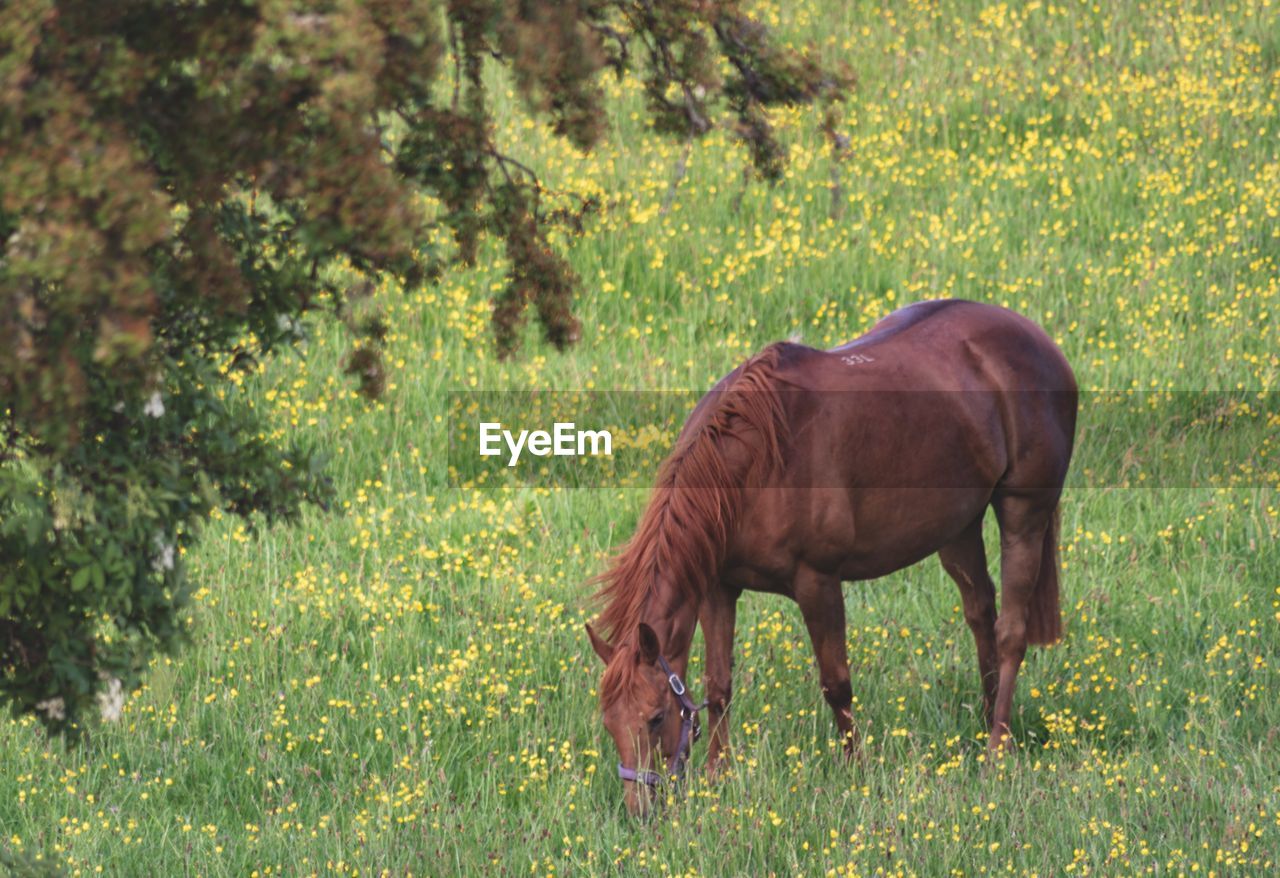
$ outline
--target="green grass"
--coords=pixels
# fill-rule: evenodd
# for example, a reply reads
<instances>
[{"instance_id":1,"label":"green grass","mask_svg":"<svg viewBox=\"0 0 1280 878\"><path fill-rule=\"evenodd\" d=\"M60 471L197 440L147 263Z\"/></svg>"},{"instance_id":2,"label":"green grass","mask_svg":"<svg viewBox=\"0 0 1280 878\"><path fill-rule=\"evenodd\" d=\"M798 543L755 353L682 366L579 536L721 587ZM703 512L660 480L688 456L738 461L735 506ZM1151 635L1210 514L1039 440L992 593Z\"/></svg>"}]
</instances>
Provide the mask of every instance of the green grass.
<instances>
[{"instance_id":1,"label":"green grass","mask_svg":"<svg viewBox=\"0 0 1280 878\"><path fill-rule=\"evenodd\" d=\"M583 343L563 356L544 347L531 327L520 360L496 363L487 332L488 299L503 270L494 253L435 289L378 293L391 321L392 387L376 405L357 399L341 373L342 331L320 322L301 356L274 363L244 391L286 433L303 430L331 447L342 507L251 536L235 521L215 520L188 561L198 584L189 650L157 665L119 723L96 729L77 750L46 740L29 720L0 726L0 851L61 866L69 875L826 874L1259 874L1274 868L1280 846L1280 691L1276 654L1280 623L1280 511L1271 424L1232 415L1204 463L1225 477L1217 488L1156 468L1158 488L1136 487L1151 453L1180 435L1156 417L1148 436L1102 420L1081 453L1102 475L1076 474L1062 506L1066 641L1028 656L1015 705L1016 753L985 765L974 652L954 587L933 560L879 581L846 586L857 718L867 737L861 762L842 761L796 607L783 599L749 594L740 607L730 775L712 786L697 778L649 824L627 819L594 693L600 669L581 628L594 613L586 580L633 527L645 500L644 486L559 489L541 484L452 485L445 470L449 392L482 389L702 390L763 343L797 334L815 347L841 343L902 303L946 294L1009 304L1053 333L1088 390L1273 391L1280 368L1274 313L1280 302L1279 18L1274 6L1137 3L1099 5L849 4L812 0L799 8L760 6L784 35L852 64L860 85L843 112L853 151L840 165L840 209L832 220L831 166L810 110L775 116L791 147L791 172L782 186L742 185L743 150L720 132L695 147L669 214L659 212L682 147L647 133L635 83L614 86L611 141L585 157L523 125L513 101L505 116L526 160L559 192L601 192L608 209L563 246L583 279Z\"/></svg>"}]
</instances>

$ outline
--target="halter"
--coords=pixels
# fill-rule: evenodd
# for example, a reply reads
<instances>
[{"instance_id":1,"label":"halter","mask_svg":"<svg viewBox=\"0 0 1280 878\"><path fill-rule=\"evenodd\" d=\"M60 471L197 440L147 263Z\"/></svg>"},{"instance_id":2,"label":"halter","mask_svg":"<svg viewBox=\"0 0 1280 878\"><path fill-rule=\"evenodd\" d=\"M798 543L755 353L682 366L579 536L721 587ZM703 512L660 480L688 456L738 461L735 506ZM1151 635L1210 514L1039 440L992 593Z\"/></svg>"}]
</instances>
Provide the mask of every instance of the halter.
<instances>
[{"instance_id":1,"label":"halter","mask_svg":"<svg viewBox=\"0 0 1280 878\"><path fill-rule=\"evenodd\" d=\"M696 714L707 706L709 702L705 701L700 705L695 705L689 696L685 685L679 675L675 673L663 656L659 655L658 660L659 666L667 676L669 686L679 702L682 722L679 743L668 764L667 776L682 777L692 743L700 739L701 729ZM651 787L659 786L665 778L660 773L650 770L640 770L626 767L619 762L618 769L619 777L625 781L641 782Z\"/></svg>"}]
</instances>

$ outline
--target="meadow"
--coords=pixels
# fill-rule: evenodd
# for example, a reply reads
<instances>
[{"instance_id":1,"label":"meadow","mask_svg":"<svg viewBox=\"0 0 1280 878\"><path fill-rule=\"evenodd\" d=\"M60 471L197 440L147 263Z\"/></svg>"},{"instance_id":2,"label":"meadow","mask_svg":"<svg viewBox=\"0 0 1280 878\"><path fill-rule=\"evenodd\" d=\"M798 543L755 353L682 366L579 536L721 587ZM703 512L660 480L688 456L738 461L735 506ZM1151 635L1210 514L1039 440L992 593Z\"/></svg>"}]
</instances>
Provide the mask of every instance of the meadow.
<instances>
[{"instance_id":1,"label":"meadow","mask_svg":"<svg viewBox=\"0 0 1280 878\"><path fill-rule=\"evenodd\" d=\"M235 391L270 413L278 437L302 433L328 446L340 500L333 510L308 509L299 526L258 529L216 518L187 560L195 579L189 648L158 662L117 723L96 727L77 748L48 740L31 720L0 723L0 853L73 876L808 875L1256 875L1280 863L1280 479L1274 394L1280 363L1280 9L1273 0L1000 3L803 0L754 7L783 38L850 64L859 83L839 113L849 149L833 154L812 108L772 116L791 150L787 177L776 186L745 180L746 151L721 129L687 148L648 130L638 83L611 80L608 142L586 155L549 136L507 92L501 119L517 156L543 175L552 208L595 196L601 208L556 236L581 278L582 342L560 355L530 330L517 360L494 359L487 315L505 269L495 251L429 289L378 288L374 298L389 318L387 393L374 403L359 396L341 361L350 341L337 323L316 318L298 354L274 361ZM833 347L905 303L947 295L1006 304L1043 324L1071 360L1087 400L1126 390L1209 410L1221 434L1257 437L1184 456L1184 466L1145 477L1144 460L1180 438L1160 412L1113 430L1104 406L1081 415L1081 462L1062 503L1065 640L1030 652L1018 684L1013 751L988 764L974 649L955 588L934 559L879 581L845 585L856 719L865 734L861 762L844 762L795 605L752 593L740 602L729 772L708 784L696 746L690 783L649 823L624 814L612 743L597 717L598 664L582 628L596 613L588 580L635 524L647 496L643 483L570 488L534 479L490 483L449 476L449 395L474 390L702 391L756 349L783 337ZM675 434L648 437L659 455ZM698 644L689 675L700 693Z\"/></svg>"}]
</instances>

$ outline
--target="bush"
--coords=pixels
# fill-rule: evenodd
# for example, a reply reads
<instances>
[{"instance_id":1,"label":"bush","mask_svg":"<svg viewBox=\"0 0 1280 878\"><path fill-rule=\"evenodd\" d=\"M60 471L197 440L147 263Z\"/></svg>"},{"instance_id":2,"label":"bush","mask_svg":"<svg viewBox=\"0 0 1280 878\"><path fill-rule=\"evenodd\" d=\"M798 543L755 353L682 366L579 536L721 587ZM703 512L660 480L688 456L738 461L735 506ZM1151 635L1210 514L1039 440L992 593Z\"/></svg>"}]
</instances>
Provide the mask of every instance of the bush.
<instances>
[{"instance_id":1,"label":"bush","mask_svg":"<svg viewBox=\"0 0 1280 878\"><path fill-rule=\"evenodd\" d=\"M657 125L678 136L702 135L726 109L764 176L778 176L782 154L762 109L769 103L811 101L848 83L800 56L778 50L733 2L590 0L455 0L447 4L401 0L142 2L124 4L16 0L0 20L0 370L0 693L18 713L34 713L51 729L66 730L93 703L109 716L155 654L181 642L187 585L181 556L213 509L289 520L305 501L325 502L329 490L315 449L270 445L258 416L237 395L238 381L274 350L299 342L301 314L322 304L349 318L346 294L327 280L338 261L370 274L388 273L413 286L474 258L482 233L501 237L509 260L508 283L493 307L499 353L512 354L528 306L532 304L548 340L563 348L579 335L570 304L576 280L564 259L547 244L536 179L495 144L481 69L490 56L508 69L529 108L582 147L601 135L600 74L638 66ZM379 391L378 321L348 322L374 343L359 344L350 363L367 392ZM449 254L419 249L437 227L450 230L456 246Z\"/></svg>"}]
</instances>

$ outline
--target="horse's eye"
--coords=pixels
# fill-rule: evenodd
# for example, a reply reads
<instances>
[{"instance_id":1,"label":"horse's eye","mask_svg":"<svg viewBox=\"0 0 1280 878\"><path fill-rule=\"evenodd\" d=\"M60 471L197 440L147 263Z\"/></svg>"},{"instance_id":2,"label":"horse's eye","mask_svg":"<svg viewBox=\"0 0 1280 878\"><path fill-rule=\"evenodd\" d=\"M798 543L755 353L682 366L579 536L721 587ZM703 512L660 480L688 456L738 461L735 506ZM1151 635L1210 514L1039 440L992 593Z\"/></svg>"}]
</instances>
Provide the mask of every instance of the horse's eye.
<instances>
[{"instance_id":1,"label":"horse's eye","mask_svg":"<svg viewBox=\"0 0 1280 878\"><path fill-rule=\"evenodd\" d=\"M665 712L660 712L652 716L648 721L649 730L655 730L659 728L665 718Z\"/></svg>"}]
</instances>

